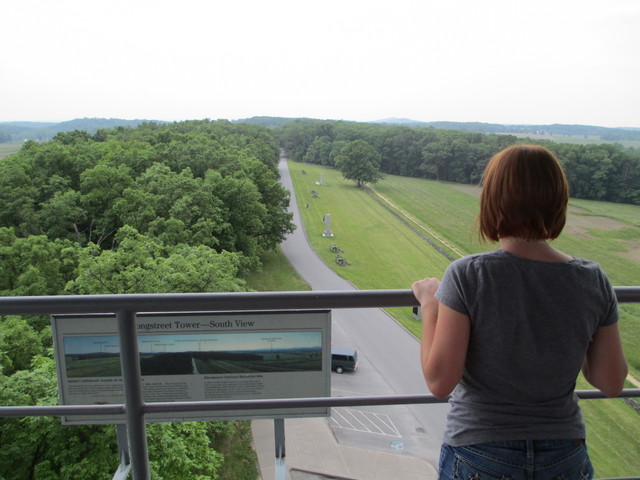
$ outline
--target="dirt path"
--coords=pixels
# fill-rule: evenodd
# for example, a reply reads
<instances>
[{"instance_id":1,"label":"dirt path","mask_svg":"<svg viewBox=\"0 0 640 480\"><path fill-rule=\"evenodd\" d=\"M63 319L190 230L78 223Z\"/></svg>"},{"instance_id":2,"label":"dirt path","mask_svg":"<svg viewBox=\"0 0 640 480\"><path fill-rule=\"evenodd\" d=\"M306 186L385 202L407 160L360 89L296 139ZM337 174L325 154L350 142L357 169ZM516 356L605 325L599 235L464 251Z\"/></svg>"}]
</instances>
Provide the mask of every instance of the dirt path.
<instances>
[{"instance_id":1,"label":"dirt path","mask_svg":"<svg viewBox=\"0 0 640 480\"><path fill-rule=\"evenodd\" d=\"M636 387L640 388L640 381L636 378L630 374L628 374L626 380L635 385Z\"/></svg>"},{"instance_id":2,"label":"dirt path","mask_svg":"<svg viewBox=\"0 0 640 480\"><path fill-rule=\"evenodd\" d=\"M389 198L383 195L370 185L365 186L388 206L392 208L399 215L426 232L429 235L438 242L454 253L459 257L463 257L465 255L459 249L440 236L434 231L422 224L411 214L392 202ZM450 259L448 255L444 255Z\"/></svg>"}]
</instances>

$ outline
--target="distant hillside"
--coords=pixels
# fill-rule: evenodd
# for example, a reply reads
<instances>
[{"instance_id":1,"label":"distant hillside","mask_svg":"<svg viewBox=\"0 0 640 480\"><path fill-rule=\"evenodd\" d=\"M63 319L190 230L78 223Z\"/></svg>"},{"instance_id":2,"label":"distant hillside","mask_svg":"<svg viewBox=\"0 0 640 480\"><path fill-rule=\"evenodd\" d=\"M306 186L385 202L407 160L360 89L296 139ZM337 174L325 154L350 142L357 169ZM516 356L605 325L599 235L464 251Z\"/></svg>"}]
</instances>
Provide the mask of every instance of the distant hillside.
<instances>
[{"instance_id":1,"label":"distant hillside","mask_svg":"<svg viewBox=\"0 0 640 480\"><path fill-rule=\"evenodd\" d=\"M513 125L472 122L449 122L445 121L431 122L424 122L401 118L390 118L370 123L392 124L419 127L427 127L484 133L493 133L527 135L555 135L596 137L608 141L620 141L624 140L635 141L640 141L640 128L612 128L596 126L582 125L553 124L549 125Z\"/></svg>"},{"instance_id":2,"label":"distant hillside","mask_svg":"<svg viewBox=\"0 0 640 480\"><path fill-rule=\"evenodd\" d=\"M446 121L426 122L403 118L388 118L367 123L398 125L410 127L443 129L452 130L485 133L543 136L574 136L593 137L605 141L640 141L640 128L625 127L613 128L584 125L553 124L549 125L527 125L521 124L517 125L474 122L452 122ZM269 117L263 116L237 120L237 122L257 124L257 125L278 127L288 122L296 120L316 120L309 118L303 119L299 118L277 117Z\"/></svg>"},{"instance_id":3,"label":"distant hillside","mask_svg":"<svg viewBox=\"0 0 640 480\"><path fill-rule=\"evenodd\" d=\"M270 127L278 127L287 122L291 121L296 120L296 118L280 117L275 117L257 116L244 119L239 119L233 123L247 123L261 126Z\"/></svg>"},{"instance_id":4,"label":"distant hillside","mask_svg":"<svg viewBox=\"0 0 640 480\"><path fill-rule=\"evenodd\" d=\"M20 142L26 140L32 140L43 141L53 138L57 133L77 130L83 130L93 135L98 129L107 129L121 126L134 128L141 123L146 122L151 120L136 120L93 118L82 118L63 122L56 123L52 122L0 122L0 143L7 142ZM164 122L152 121L156 123L166 123Z\"/></svg>"},{"instance_id":5,"label":"distant hillside","mask_svg":"<svg viewBox=\"0 0 640 480\"><path fill-rule=\"evenodd\" d=\"M595 137L605 141L640 141L640 128L612 128L596 126L556 124L548 125L511 125L476 122L450 122L446 121L430 122L425 122L402 118L389 118L368 123L373 123L465 131L471 132L545 136L554 135ZM93 135L98 129L108 129L120 126L134 128L143 122L168 123L163 121L138 119L134 120L97 118L82 118L58 123L50 122L0 122L0 143L13 142L21 142L25 140L33 140L42 141L52 139L57 133L77 130L83 130ZM257 116L249 118L237 120L232 123L248 123L270 127L278 127L298 118Z\"/></svg>"}]
</instances>

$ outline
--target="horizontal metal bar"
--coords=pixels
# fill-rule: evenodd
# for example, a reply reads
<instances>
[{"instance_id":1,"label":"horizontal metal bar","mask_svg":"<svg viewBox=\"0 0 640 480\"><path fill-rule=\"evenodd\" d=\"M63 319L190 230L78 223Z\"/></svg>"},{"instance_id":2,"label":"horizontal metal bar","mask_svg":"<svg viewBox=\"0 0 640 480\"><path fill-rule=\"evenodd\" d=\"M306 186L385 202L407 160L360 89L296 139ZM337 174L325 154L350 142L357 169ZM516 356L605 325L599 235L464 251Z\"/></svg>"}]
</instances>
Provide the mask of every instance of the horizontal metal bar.
<instances>
[{"instance_id":1,"label":"horizontal metal bar","mask_svg":"<svg viewBox=\"0 0 640 480\"><path fill-rule=\"evenodd\" d=\"M331 407L354 406L389 405L424 404L447 403L449 398L440 398L430 395L394 395L390 396L367 396L323 397L288 399L232 401L200 402L181 402L178 410L174 410L176 403L160 402L145 404L145 413L162 413L179 411L181 412L237 410L259 409L286 409L306 407ZM582 399L609 399L598 390L580 390L575 393ZM626 389L616 398L631 397L640 397L640 389Z\"/></svg>"},{"instance_id":2,"label":"horizontal metal bar","mask_svg":"<svg viewBox=\"0 0 640 480\"><path fill-rule=\"evenodd\" d=\"M640 480L640 477L622 477L604 478L599 478L599 476L597 480Z\"/></svg>"},{"instance_id":3,"label":"horizontal metal bar","mask_svg":"<svg viewBox=\"0 0 640 480\"><path fill-rule=\"evenodd\" d=\"M247 410L258 409L285 409L300 408L380 405L424 404L445 403L449 400L445 398L441 399L430 395L406 395L402 396L335 397L321 397L285 399L238 400L234 401L199 402L181 402L180 411L192 412L203 411ZM167 402L145 403L145 413L160 413L173 412L175 403Z\"/></svg>"},{"instance_id":4,"label":"horizontal metal bar","mask_svg":"<svg viewBox=\"0 0 640 480\"><path fill-rule=\"evenodd\" d=\"M252 292L230 293L138 294L22 297L0 297L0 314L53 314L76 313L111 313L122 310L128 310L138 312L207 311L308 309L412 306L418 304L410 290L357 290L353 291Z\"/></svg>"},{"instance_id":5,"label":"horizontal metal bar","mask_svg":"<svg viewBox=\"0 0 640 480\"><path fill-rule=\"evenodd\" d=\"M126 412L123 404L111 404L109 405L66 405L44 406L6 406L0 407L0 417L48 416L86 415L122 415Z\"/></svg>"},{"instance_id":6,"label":"horizontal metal bar","mask_svg":"<svg viewBox=\"0 0 640 480\"><path fill-rule=\"evenodd\" d=\"M127 294L101 295L39 296L31 297L0 297L0 315L13 314L54 314L77 313L112 313L123 310L154 313L161 312L212 311L283 310L330 308L363 308L419 306L417 301L410 289L399 290L383 290L315 291L208 293ZM620 302L640 302L640 286L625 286L614 288Z\"/></svg>"},{"instance_id":7,"label":"horizontal metal bar","mask_svg":"<svg viewBox=\"0 0 640 480\"><path fill-rule=\"evenodd\" d=\"M640 480L640 477L622 477L604 478L599 478L598 476L598 480Z\"/></svg>"},{"instance_id":8,"label":"horizontal metal bar","mask_svg":"<svg viewBox=\"0 0 640 480\"><path fill-rule=\"evenodd\" d=\"M427 404L444 403L448 402L448 397L440 398L430 395L394 395L390 396L315 397L309 398L244 400L220 401L184 402L159 402L145 403L144 408L145 414L151 413L210 412L232 410L278 409L325 407L388 405ZM60 406L0 407L0 417L37 416L61 416L94 414L98 415L125 414L124 405L117 405ZM577 390L576 394L581 399L611 399L597 390ZM640 397L640 388L623 390L618 398L627 398Z\"/></svg>"},{"instance_id":9,"label":"horizontal metal bar","mask_svg":"<svg viewBox=\"0 0 640 480\"><path fill-rule=\"evenodd\" d=\"M576 393L579 399L613 399L605 395L598 390L576 390ZM631 388L629 389L624 389L618 396L613 398L629 398L640 397L640 388Z\"/></svg>"},{"instance_id":10,"label":"horizontal metal bar","mask_svg":"<svg viewBox=\"0 0 640 480\"><path fill-rule=\"evenodd\" d=\"M636 286L617 286L613 288L620 303L636 303L640 302L640 287Z\"/></svg>"}]
</instances>

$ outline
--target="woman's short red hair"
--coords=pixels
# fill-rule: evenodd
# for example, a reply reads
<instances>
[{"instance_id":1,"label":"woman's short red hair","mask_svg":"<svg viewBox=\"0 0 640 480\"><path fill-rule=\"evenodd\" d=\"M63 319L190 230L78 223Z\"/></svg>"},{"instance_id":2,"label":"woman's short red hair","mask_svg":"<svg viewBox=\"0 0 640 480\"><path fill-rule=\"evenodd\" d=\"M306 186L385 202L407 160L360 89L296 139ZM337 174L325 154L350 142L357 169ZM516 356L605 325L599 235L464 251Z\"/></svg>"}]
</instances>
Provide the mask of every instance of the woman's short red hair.
<instances>
[{"instance_id":1,"label":"woman's short red hair","mask_svg":"<svg viewBox=\"0 0 640 480\"><path fill-rule=\"evenodd\" d=\"M535 145L515 145L505 149L494 156L486 166L483 177L478 222L480 239L495 241L505 237L515 237L530 240L554 239L559 236L565 224L569 192L568 183L564 172L558 160L548 149Z\"/></svg>"}]
</instances>

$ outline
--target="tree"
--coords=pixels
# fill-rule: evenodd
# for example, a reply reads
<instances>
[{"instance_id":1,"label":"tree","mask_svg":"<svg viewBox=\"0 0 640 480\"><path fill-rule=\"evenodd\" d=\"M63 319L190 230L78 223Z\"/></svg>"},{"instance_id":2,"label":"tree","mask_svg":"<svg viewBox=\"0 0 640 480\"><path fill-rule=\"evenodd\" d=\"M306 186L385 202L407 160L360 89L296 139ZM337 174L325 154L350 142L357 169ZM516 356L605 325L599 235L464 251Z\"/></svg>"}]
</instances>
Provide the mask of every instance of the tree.
<instances>
[{"instance_id":1,"label":"tree","mask_svg":"<svg viewBox=\"0 0 640 480\"><path fill-rule=\"evenodd\" d=\"M7 227L15 227L22 232L23 231L27 234L39 232L34 228L35 210L35 199L38 194L37 188L33 186L32 172L28 162L21 159L17 155L4 160L0 164L0 225Z\"/></svg>"},{"instance_id":2,"label":"tree","mask_svg":"<svg viewBox=\"0 0 640 480\"><path fill-rule=\"evenodd\" d=\"M8 480L37 479L42 480L91 478L96 480L109 479L117 467L116 436L113 427L99 426L77 426L73 428L63 427L59 419L54 417L27 417L0 419L0 435L3 447L0 451L0 478ZM0 375L0 405L55 405L59 404L54 359L47 357L35 356L32 370L21 370L10 376Z\"/></svg>"},{"instance_id":3,"label":"tree","mask_svg":"<svg viewBox=\"0 0 640 480\"><path fill-rule=\"evenodd\" d=\"M358 187L362 187L366 183L374 183L381 179L383 175L380 169L381 157L379 153L367 142L363 140L355 140L346 145L341 152L336 158L336 166L341 172L344 178L355 181Z\"/></svg>"},{"instance_id":4,"label":"tree","mask_svg":"<svg viewBox=\"0 0 640 480\"><path fill-rule=\"evenodd\" d=\"M256 187L260 195L260 203L267 209L261 219L262 231L256 235L260 246L264 250L270 250L276 248L295 227L292 223L292 213L287 211L290 199L288 191L284 189L278 178L278 174L263 163L252 158L241 157L234 162L229 162L223 171L224 176L232 175L236 178L248 177Z\"/></svg>"},{"instance_id":5,"label":"tree","mask_svg":"<svg viewBox=\"0 0 640 480\"><path fill-rule=\"evenodd\" d=\"M257 259L262 252L259 241L260 236L265 232L264 220L267 214L266 206L261 201L261 196L256 186L247 176L244 172L219 178L217 172L211 172L207 177L207 181L213 181L213 192L216 197L222 200L224 207L224 220L231 228L225 236L221 238L221 247L227 250L241 252L247 257Z\"/></svg>"},{"instance_id":6,"label":"tree","mask_svg":"<svg viewBox=\"0 0 640 480\"><path fill-rule=\"evenodd\" d=\"M80 176L81 188L81 204L85 209L90 220L89 233L89 240L99 245L106 239L111 237L120 226L117 216L113 209L114 204L122 195L124 190L131 186L134 182L130 175L130 169L123 165L116 167L100 164L95 167L84 171Z\"/></svg>"},{"instance_id":7,"label":"tree","mask_svg":"<svg viewBox=\"0 0 640 480\"><path fill-rule=\"evenodd\" d=\"M122 196L114 201L113 206L113 213L118 217L121 224L131 226L140 232L146 232L151 222L158 218L155 209L156 200L155 196L139 187L139 185L134 186L126 189L122 192Z\"/></svg>"},{"instance_id":8,"label":"tree","mask_svg":"<svg viewBox=\"0 0 640 480\"><path fill-rule=\"evenodd\" d=\"M79 245L83 245L86 239L84 230L88 215L86 211L79 206L81 201L81 194L74 190L68 190L64 192L57 192L48 200L42 204L38 216L40 224L43 230L49 238L69 238L74 240Z\"/></svg>"},{"instance_id":9,"label":"tree","mask_svg":"<svg viewBox=\"0 0 640 480\"><path fill-rule=\"evenodd\" d=\"M332 166L330 154L333 147L331 139L326 136L317 136L309 147L303 159L304 162Z\"/></svg>"},{"instance_id":10,"label":"tree","mask_svg":"<svg viewBox=\"0 0 640 480\"><path fill-rule=\"evenodd\" d=\"M25 370L29 368L33 357L45 353L45 349L42 343L41 337L26 320L18 316L6 316L0 323L0 374L11 375L19 370Z\"/></svg>"},{"instance_id":11,"label":"tree","mask_svg":"<svg viewBox=\"0 0 640 480\"><path fill-rule=\"evenodd\" d=\"M80 256L78 279L68 283L66 293L93 294L141 293L229 291L246 291L245 282L238 278L238 272L243 266L243 257L237 253L225 252L219 253L204 245L193 247L185 245L166 247L152 238L139 234L133 227L125 226L116 235L116 249L101 251L94 245L90 245L83 250Z\"/></svg>"},{"instance_id":12,"label":"tree","mask_svg":"<svg viewBox=\"0 0 640 480\"><path fill-rule=\"evenodd\" d=\"M24 238L17 237L13 228L0 228L0 295L14 296L53 295L60 293L68 281L75 277L78 251L74 244L66 240L50 240L45 236L31 236Z\"/></svg>"}]
</instances>

